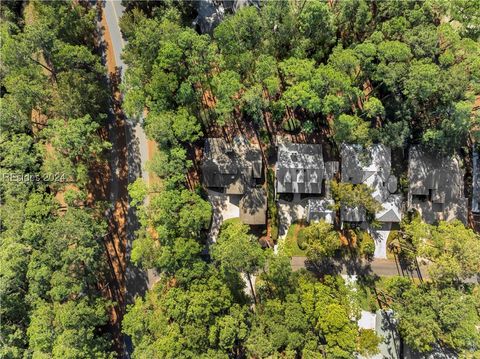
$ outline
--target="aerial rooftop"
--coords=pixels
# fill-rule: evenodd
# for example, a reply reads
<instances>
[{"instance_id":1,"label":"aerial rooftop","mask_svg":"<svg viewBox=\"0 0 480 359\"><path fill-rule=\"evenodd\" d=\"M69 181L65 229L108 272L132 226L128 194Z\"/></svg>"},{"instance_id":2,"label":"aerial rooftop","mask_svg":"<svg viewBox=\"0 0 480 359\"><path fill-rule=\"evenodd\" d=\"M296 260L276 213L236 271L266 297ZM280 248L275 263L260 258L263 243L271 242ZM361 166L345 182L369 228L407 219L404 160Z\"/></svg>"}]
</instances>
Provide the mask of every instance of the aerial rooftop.
<instances>
[{"instance_id":1,"label":"aerial rooftop","mask_svg":"<svg viewBox=\"0 0 480 359\"><path fill-rule=\"evenodd\" d=\"M325 168L324 165L321 145L315 144L306 144L280 143L278 150L278 158L276 168L276 183L277 193L302 193L319 194L322 190L322 181L324 177Z\"/></svg>"},{"instance_id":2,"label":"aerial rooftop","mask_svg":"<svg viewBox=\"0 0 480 359\"><path fill-rule=\"evenodd\" d=\"M373 191L372 196L382 205L383 209L376 214L376 219L381 222L401 222L401 196L393 194L397 191L397 179L391 172L391 149L385 145L379 144L372 145L366 149L359 145L353 145L343 144L341 148L341 156L342 160L341 171L342 182L348 182L354 184L367 184ZM352 208L343 208L341 211L341 217L343 221L352 222L361 222L365 220L365 211Z\"/></svg>"},{"instance_id":3,"label":"aerial rooftop","mask_svg":"<svg viewBox=\"0 0 480 359\"><path fill-rule=\"evenodd\" d=\"M439 153L429 151L423 147L417 145L410 147L408 172L409 186L408 202L409 208L417 210L422 216L425 222L430 223L434 223L440 220L447 220L458 219L466 223L467 217L467 199L464 194L464 170L460 167L460 162L457 156L440 155Z\"/></svg>"},{"instance_id":4,"label":"aerial rooftop","mask_svg":"<svg viewBox=\"0 0 480 359\"><path fill-rule=\"evenodd\" d=\"M204 160L202 166L202 180L206 187L223 189L228 194L244 194L248 188L253 185L254 179L261 178L262 174L262 156L259 146L250 144L247 140L242 137L235 137L232 143L228 143L224 138L208 138L205 140L204 155Z\"/></svg>"}]
</instances>

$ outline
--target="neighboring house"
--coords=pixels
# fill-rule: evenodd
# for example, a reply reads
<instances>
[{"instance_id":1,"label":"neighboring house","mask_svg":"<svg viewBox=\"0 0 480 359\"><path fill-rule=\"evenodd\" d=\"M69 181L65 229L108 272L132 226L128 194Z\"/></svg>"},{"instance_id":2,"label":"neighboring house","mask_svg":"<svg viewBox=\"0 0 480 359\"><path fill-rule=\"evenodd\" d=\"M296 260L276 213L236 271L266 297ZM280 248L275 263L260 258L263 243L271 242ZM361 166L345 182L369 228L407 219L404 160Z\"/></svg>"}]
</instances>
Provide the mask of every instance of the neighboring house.
<instances>
[{"instance_id":1,"label":"neighboring house","mask_svg":"<svg viewBox=\"0 0 480 359\"><path fill-rule=\"evenodd\" d=\"M309 223L313 222L317 222L323 220L328 223L333 224L335 213L333 209L334 201L331 199L327 199L309 198L307 201L307 209L306 214L307 218L306 218Z\"/></svg>"},{"instance_id":2,"label":"neighboring house","mask_svg":"<svg viewBox=\"0 0 480 359\"><path fill-rule=\"evenodd\" d=\"M472 190L472 212L476 213L480 213L480 158L479 154L476 150L473 155L473 166L472 173L473 171Z\"/></svg>"},{"instance_id":3,"label":"neighboring house","mask_svg":"<svg viewBox=\"0 0 480 359\"><path fill-rule=\"evenodd\" d=\"M395 194L397 191L397 179L391 172L391 150L387 146L380 144L376 144L366 148L359 145L349 145L343 144L341 150L341 156L342 160L341 171L341 178L342 182L348 182L355 185L364 184L368 186L373 190L372 197L380 203L383 208L375 214L375 218L380 224L381 228L372 228L368 226L366 209L362 207L352 208L342 207L340 210L340 217L343 224L347 223L361 226L369 231L375 243L375 247L374 258L387 258L387 240L393 225L398 225L402 217L402 199L401 195Z\"/></svg>"},{"instance_id":4,"label":"neighboring house","mask_svg":"<svg viewBox=\"0 0 480 359\"><path fill-rule=\"evenodd\" d=\"M278 148L278 158L276 166L276 192L279 194L283 193L302 194L321 194L322 190L322 182L325 176L325 170L321 145L313 144L279 143Z\"/></svg>"},{"instance_id":5,"label":"neighboring house","mask_svg":"<svg viewBox=\"0 0 480 359\"><path fill-rule=\"evenodd\" d=\"M205 186L212 191L222 193L229 197L230 203L237 203L239 207L239 216L244 223L255 225L265 224L266 220L266 192L261 188L262 178L262 154L259 146L251 144L242 136L236 136L230 144L224 138L207 138L205 142L204 155L202 166L202 181Z\"/></svg>"},{"instance_id":6,"label":"neighboring house","mask_svg":"<svg viewBox=\"0 0 480 359\"><path fill-rule=\"evenodd\" d=\"M341 171L341 178L342 182L348 182L354 184L367 184L373 191L372 195L382 206L382 210L376 213L375 219L384 225L384 227L388 227L393 223L399 223L401 220L401 196L396 194L397 188L397 179L391 172L391 149L381 144L373 145L365 149L361 146L357 145L349 145L343 144L341 150L341 156L342 160ZM342 222L363 223L366 219L366 212L364 208L347 208L345 207L340 210Z\"/></svg>"},{"instance_id":7,"label":"neighboring house","mask_svg":"<svg viewBox=\"0 0 480 359\"><path fill-rule=\"evenodd\" d=\"M441 155L437 152L432 152L427 150L421 146L414 146L410 148L409 155L408 177L409 181L408 204L409 209L413 209L419 212L425 222L432 224L442 220L450 221L448 220L458 219L465 223L467 220L467 199L464 194L464 172L460 165L460 162L457 156L451 156Z\"/></svg>"},{"instance_id":8,"label":"neighboring house","mask_svg":"<svg viewBox=\"0 0 480 359\"><path fill-rule=\"evenodd\" d=\"M239 205L240 209L240 217L241 221L245 224L254 225L261 225L265 224L266 220L267 202L267 197L266 192L264 188L249 188L240 201Z\"/></svg>"}]
</instances>

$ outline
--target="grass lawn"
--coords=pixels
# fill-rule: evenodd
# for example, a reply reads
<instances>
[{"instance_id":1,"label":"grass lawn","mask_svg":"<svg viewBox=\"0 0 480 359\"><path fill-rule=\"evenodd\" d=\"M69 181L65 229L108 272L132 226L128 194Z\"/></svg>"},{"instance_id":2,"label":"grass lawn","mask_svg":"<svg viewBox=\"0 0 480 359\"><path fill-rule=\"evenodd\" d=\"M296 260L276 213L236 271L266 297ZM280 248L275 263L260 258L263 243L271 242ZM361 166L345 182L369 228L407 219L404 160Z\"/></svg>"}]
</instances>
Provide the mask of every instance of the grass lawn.
<instances>
[{"instance_id":1,"label":"grass lawn","mask_svg":"<svg viewBox=\"0 0 480 359\"><path fill-rule=\"evenodd\" d=\"M300 229L304 227L304 223L294 223L289 227L285 241L285 248L289 256L306 256L306 251L299 248L297 242L298 232L299 234Z\"/></svg>"},{"instance_id":2,"label":"grass lawn","mask_svg":"<svg viewBox=\"0 0 480 359\"><path fill-rule=\"evenodd\" d=\"M240 223L241 221L239 217L237 217L233 218L227 219L222 222L222 225L228 223Z\"/></svg>"},{"instance_id":3,"label":"grass lawn","mask_svg":"<svg viewBox=\"0 0 480 359\"><path fill-rule=\"evenodd\" d=\"M392 252L390 244L394 241L395 241L398 234L398 230L391 230L387 240L387 259L395 259L396 256L394 252Z\"/></svg>"}]
</instances>

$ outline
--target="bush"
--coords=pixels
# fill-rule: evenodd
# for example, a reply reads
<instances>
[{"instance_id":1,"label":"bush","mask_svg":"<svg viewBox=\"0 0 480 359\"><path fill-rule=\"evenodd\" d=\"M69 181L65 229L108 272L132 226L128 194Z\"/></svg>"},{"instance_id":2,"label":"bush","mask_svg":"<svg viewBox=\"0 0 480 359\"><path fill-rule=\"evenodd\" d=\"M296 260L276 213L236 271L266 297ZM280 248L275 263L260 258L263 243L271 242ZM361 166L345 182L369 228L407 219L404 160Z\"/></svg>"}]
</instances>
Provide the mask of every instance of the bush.
<instances>
[{"instance_id":1,"label":"bush","mask_svg":"<svg viewBox=\"0 0 480 359\"><path fill-rule=\"evenodd\" d=\"M271 239L275 241L278 237L278 222L277 207L275 199L275 172L271 169L267 169L267 196L268 218L271 229Z\"/></svg>"},{"instance_id":2,"label":"bush","mask_svg":"<svg viewBox=\"0 0 480 359\"><path fill-rule=\"evenodd\" d=\"M278 238L279 231L278 227L274 224L272 222L271 226L271 230L270 234L271 240L276 241Z\"/></svg>"},{"instance_id":3,"label":"bush","mask_svg":"<svg viewBox=\"0 0 480 359\"><path fill-rule=\"evenodd\" d=\"M307 243L305 238L304 231L302 228L298 233L297 238L297 243L298 247L302 250L306 250L307 248Z\"/></svg>"},{"instance_id":4,"label":"bush","mask_svg":"<svg viewBox=\"0 0 480 359\"><path fill-rule=\"evenodd\" d=\"M394 242L398 240L398 234L399 236L398 230L391 230L388 236L387 241L387 249L391 247Z\"/></svg>"},{"instance_id":5,"label":"bush","mask_svg":"<svg viewBox=\"0 0 480 359\"><path fill-rule=\"evenodd\" d=\"M373 258L373 257L375 250L375 243L373 239L368 232L363 232L362 234L360 246L360 253L362 254L369 259Z\"/></svg>"},{"instance_id":6,"label":"bush","mask_svg":"<svg viewBox=\"0 0 480 359\"><path fill-rule=\"evenodd\" d=\"M309 135L313 133L315 129L315 125L312 121L308 120L304 122L302 126L302 129L305 134Z\"/></svg>"},{"instance_id":7,"label":"bush","mask_svg":"<svg viewBox=\"0 0 480 359\"><path fill-rule=\"evenodd\" d=\"M290 132L295 132L299 130L301 126L301 124L299 120L294 118L291 118L283 122L282 127L285 131Z\"/></svg>"},{"instance_id":8,"label":"bush","mask_svg":"<svg viewBox=\"0 0 480 359\"><path fill-rule=\"evenodd\" d=\"M275 101L277 102L272 102L270 107L272 115L273 118L275 122L280 122L283 118L285 114L285 106L283 102L281 101Z\"/></svg>"}]
</instances>

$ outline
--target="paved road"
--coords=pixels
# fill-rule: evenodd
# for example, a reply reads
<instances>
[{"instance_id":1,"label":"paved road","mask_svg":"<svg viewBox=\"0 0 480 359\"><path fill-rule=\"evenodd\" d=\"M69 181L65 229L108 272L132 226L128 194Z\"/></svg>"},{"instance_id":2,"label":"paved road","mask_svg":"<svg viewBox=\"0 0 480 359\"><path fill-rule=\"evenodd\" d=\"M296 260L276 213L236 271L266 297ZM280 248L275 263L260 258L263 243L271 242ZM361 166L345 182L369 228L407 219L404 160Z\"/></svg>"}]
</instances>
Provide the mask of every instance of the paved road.
<instances>
[{"instance_id":1,"label":"paved road","mask_svg":"<svg viewBox=\"0 0 480 359\"><path fill-rule=\"evenodd\" d=\"M128 180L129 184L141 176L148 184L149 176L145 166L149 156L148 149L148 140L141 124L142 119L137 120L126 118L126 124L125 128L127 141ZM121 54L126 44L122 36L119 25L119 21L125 9L122 5L120 1L108 0L105 3L104 11L111 40L116 66L120 68L122 79L127 67L121 58ZM148 270L146 274L140 272L134 267L128 264L126 273L127 283L127 301L132 303L135 296L143 294L145 287L151 288L158 278L154 270ZM127 237L128 237L126 249L127 263L129 263L132 242L134 238L134 233L138 226L137 218L134 211L130 208L127 222Z\"/></svg>"},{"instance_id":2,"label":"paved road","mask_svg":"<svg viewBox=\"0 0 480 359\"><path fill-rule=\"evenodd\" d=\"M382 277L395 276L407 276L415 278L421 277L422 278L428 278L427 270L425 266L420 266L420 274L416 271L412 272L401 268L399 264L395 260L383 259L376 259L370 262L354 263L353 262L341 263L337 262L322 268L322 271L343 274L375 274ZM294 271L303 268L315 270L314 266L310 265L306 257L294 256L291 260L291 266Z\"/></svg>"},{"instance_id":3,"label":"paved road","mask_svg":"<svg viewBox=\"0 0 480 359\"><path fill-rule=\"evenodd\" d=\"M343 274L350 275L357 274L373 274L380 277L403 276L413 278L427 279L429 278L427 265L420 265L419 270L411 271L401 267L399 263L393 259L375 259L371 262L363 261L362 263L346 262L343 263L337 262L322 266L321 268L316 267L308 262L307 257L299 256L294 256L291 260L291 266L294 271L304 268L322 273ZM479 274L463 280L463 283L471 283L480 284L480 272Z\"/></svg>"}]
</instances>

